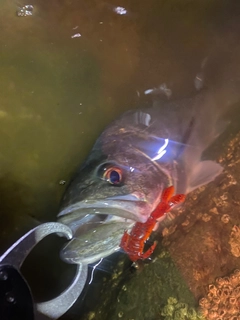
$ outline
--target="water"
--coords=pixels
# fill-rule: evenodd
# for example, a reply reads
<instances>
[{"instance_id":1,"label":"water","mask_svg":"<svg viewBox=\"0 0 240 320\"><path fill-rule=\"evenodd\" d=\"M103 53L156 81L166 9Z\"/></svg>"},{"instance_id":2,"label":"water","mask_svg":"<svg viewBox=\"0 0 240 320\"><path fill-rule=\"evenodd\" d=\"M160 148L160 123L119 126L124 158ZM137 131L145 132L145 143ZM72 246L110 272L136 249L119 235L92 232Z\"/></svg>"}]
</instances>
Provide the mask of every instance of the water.
<instances>
[{"instance_id":1,"label":"water","mask_svg":"<svg viewBox=\"0 0 240 320\"><path fill-rule=\"evenodd\" d=\"M61 180L68 181L80 163L84 161L95 140L106 125L124 111L137 106L144 98L144 90L158 86L165 82L172 90L176 98L194 92L194 78L199 71L203 60L215 48L225 48L233 44L238 46L237 37L239 30L238 18L240 11L238 1L160 1L156 0L144 1L79 1L75 0L49 1L33 1L29 4L33 5L32 16L18 17L16 12L21 4L15 1L2 0L0 15L0 156L0 210L1 214L0 235L0 247L2 252L22 234L40 222L56 220L60 198L64 191L65 185L58 184ZM126 15L123 9L119 11L118 6L126 9Z\"/></svg>"}]
</instances>

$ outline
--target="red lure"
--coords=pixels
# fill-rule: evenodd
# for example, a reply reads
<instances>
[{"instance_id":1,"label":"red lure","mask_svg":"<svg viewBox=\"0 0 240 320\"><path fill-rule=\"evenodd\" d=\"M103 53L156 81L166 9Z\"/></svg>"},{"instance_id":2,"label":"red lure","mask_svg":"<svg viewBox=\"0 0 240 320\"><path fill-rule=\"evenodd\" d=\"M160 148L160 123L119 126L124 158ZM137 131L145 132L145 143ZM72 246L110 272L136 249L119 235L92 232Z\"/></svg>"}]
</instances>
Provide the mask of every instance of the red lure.
<instances>
[{"instance_id":1,"label":"red lure","mask_svg":"<svg viewBox=\"0 0 240 320\"><path fill-rule=\"evenodd\" d=\"M174 191L174 187L170 186L164 190L160 202L145 223L137 222L129 233L126 230L121 240L120 246L128 255L130 259L134 262L140 259L143 260L149 257L152 253L157 245L157 241L154 241L154 244L145 252L143 252L145 243L151 234L156 224L158 219L171 210L174 206L183 202L186 196L183 194L178 194L173 196Z\"/></svg>"}]
</instances>

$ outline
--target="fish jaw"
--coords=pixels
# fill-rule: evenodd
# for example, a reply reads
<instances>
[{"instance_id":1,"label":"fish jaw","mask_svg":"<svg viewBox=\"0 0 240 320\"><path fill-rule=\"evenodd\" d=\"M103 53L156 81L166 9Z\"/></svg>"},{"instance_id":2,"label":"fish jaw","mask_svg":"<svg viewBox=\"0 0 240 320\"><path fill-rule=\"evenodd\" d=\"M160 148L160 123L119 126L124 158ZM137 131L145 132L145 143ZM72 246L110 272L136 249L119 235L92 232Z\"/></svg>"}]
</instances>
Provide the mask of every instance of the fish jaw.
<instances>
[{"instance_id":1,"label":"fish jaw","mask_svg":"<svg viewBox=\"0 0 240 320\"><path fill-rule=\"evenodd\" d=\"M87 232L74 237L61 251L60 255L62 260L66 261L68 263L77 264L75 263L89 264L97 262L98 260L106 257L119 250L119 247L124 231L130 228L134 225L135 221L125 221L125 219L120 218L112 217L110 221L102 224L98 224L96 228L91 229Z\"/></svg>"},{"instance_id":2,"label":"fish jaw","mask_svg":"<svg viewBox=\"0 0 240 320\"><path fill-rule=\"evenodd\" d=\"M69 225L73 221L78 220L83 216L88 214L91 215L112 215L140 222L145 223L153 209L154 209L157 203L158 199L153 203L149 203L143 200L139 200L136 198L133 200L125 200L125 197L118 196L97 200L88 200L80 201L69 206L63 209L58 215L59 221Z\"/></svg>"},{"instance_id":3,"label":"fish jaw","mask_svg":"<svg viewBox=\"0 0 240 320\"><path fill-rule=\"evenodd\" d=\"M139 199L136 195L126 195L107 198L95 201L91 200L80 201L67 207L60 212L58 216L58 221L69 226L72 230L74 235L73 239L60 251L61 259L68 263L77 264L75 263L89 264L93 263L112 254L120 249L120 243L125 231L129 229L138 221L145 222L155 206L155 202L151 204Z\"/></svg>"}]
</instances>

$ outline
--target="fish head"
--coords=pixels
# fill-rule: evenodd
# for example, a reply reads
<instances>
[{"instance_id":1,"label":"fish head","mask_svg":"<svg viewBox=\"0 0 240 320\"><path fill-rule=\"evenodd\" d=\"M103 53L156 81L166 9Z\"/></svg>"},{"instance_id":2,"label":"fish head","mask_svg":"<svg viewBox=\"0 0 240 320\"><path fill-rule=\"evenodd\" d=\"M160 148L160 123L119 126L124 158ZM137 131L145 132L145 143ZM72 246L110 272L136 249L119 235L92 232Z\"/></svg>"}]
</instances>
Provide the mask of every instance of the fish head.
<instances>
[{"instance_id":1,"label":"fish head","mask_svg":"<svg viewBox=\"0 0 240 320\"><path fill-rule=\"evenodd\" d=\"M61 210L58 216L58 221L67 225L73 230L74 238L61 250L61 258L68 263L94 263L98 260L111 254L118 250L124 231L132 227L136 221L145 222L159 201L163 190L168 182L166 175L160 170L155 162L150 160L140 153L137 149L131 148L127 148L121 149L120 145L114 147L109 144L105 147L102 143L100 148L94 148L90 154L87 160L69 185L63 198Z\"/></svg>"},{"instance_id":2,"label":"fish head","mask_svg":"<svg viewBox=\"0 0 240 320\"><path fill-rule=\"evenodd\" d=\"M87 214L94 215L112 215L136 221L145 222L148 218L160 199L162 191L169 183L168 178L159 168L157 164L144 156L137 149L131 148L122 149L115 144L114 148L110 146L94 149L85 163L69 185L62 200L61 210L58 216L61 222L66 223L70 219L79 221L79 218ZM106 148L108 153L103 152Z\"/></svg>"}]
</instances>

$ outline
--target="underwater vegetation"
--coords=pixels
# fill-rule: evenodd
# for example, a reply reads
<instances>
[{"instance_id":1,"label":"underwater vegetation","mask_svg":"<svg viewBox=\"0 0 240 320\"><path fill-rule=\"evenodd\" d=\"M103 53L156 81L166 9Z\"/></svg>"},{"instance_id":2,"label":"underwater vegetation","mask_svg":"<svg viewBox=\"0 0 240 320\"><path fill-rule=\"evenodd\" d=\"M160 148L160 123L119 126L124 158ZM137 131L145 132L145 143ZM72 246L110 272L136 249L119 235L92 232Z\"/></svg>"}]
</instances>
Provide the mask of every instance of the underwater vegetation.
<instances>
[{"instance_id":1,"label":"underwater vegetation","mask_svg":"<svg viewBox=\"0 0 240 320\"><path fill-rule=\"evenodd\" d=\"M221 277L216 278L215 282L209 285L207 295L201 299L200 299L199 303L202 314L206 319L227 320L238 320L240 313L240 269L236 269L229 276Z\"/></svg>"}]
</instances>

